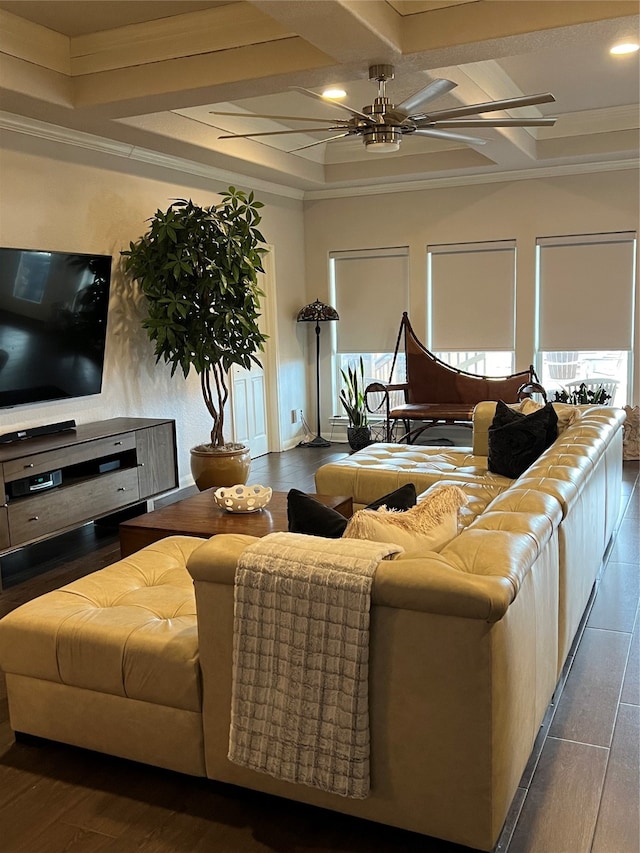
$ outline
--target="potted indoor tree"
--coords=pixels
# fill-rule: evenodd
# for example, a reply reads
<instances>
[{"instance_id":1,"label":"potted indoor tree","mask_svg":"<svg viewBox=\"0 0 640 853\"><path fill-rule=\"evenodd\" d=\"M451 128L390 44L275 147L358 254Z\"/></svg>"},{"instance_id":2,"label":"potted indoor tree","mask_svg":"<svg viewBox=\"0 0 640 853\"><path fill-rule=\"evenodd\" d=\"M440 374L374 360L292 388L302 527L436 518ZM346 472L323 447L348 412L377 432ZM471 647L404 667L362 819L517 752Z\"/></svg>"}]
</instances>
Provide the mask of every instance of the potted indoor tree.
<instances>
[{"instance_id":1,"label":"potted indoor tree","mask_svg":"<svg viewBox=\"0 0 640 853\"><path fill-rule=\"evenodd\" d=\"M346 371L341 369L344 386L340 391L340 400L347 414L349 425L347 429L347 436L349 444L352 450L359 450L371 444L371 436L365 399L364 366L362 357L360 357L358 364L355 368L349 364Z\"/></svg>"},{"instance_id":2,"label":"potted indoor tree","mask_svg":"<svg viewBox=\"0 0 640 853\"><path fill-rule=\"evenodd\" d=\"M189 200L177 199L165 211L157 210L146 233L122 252L124 271L139 283L146 300L146 316L142 324L155 347L156 362L162 360L171 366L171 376L179 369L186 379L192 368L199 376L203 399L212 420L210 440L191 449L191 469L199 489L245 483L250 468L250 453L248 447L225 440L224 428L229 370L235 365L247 368L259 363L256 353L262 350L265 338L258 326L261 292L256 275L263 271L264 239L259 229L261 204L252 195L229 186L220 204L202 207Z\"/></svg>"}]
</instances>

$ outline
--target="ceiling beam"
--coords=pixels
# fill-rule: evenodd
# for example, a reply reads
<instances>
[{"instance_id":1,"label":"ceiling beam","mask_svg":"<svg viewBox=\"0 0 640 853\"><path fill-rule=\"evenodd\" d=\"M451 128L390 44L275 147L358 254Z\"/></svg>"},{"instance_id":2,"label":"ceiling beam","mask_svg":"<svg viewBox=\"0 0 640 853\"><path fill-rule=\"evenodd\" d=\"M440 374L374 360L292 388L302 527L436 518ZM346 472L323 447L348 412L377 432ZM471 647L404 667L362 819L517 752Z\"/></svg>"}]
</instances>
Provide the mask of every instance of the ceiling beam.
<instances>
[{"instance_id":1,"label":"ceiling beam","mask_svg":"<svg viewBox=\"0 0 640 853\"><path fill-rule=\"evenodd\" d=\"M71 74L75 76L166 61L183 57L202 55L279 40L295 36L295 32L286 30L272 18L247 3L235 2L226 6L135 24L75 37L71 39Z\"/></svg>"},{"instance_id":2,"label":"ceiling beam","mask_svg":"<svg viewBox=\"0 0 640 853\"><path fill-rule=\"evenodd\" d=\"M402 19L385 0L301 0L250 0L251 4L276 20L286 29L293 31L340 64L358 63L366 66L370 63L391 62L401 53L401 31Z\"/></svg>"}]
</instances>

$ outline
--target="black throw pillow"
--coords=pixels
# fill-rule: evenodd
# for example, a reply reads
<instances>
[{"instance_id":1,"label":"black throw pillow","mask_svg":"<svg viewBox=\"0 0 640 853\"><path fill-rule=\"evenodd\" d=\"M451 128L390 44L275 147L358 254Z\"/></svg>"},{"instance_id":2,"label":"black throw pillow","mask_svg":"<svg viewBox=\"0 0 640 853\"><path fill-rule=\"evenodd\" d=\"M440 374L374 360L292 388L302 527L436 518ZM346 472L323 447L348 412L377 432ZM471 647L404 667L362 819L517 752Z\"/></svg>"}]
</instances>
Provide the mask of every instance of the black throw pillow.
<instances>
[{"instance_id":1,"label":"black throw pillow","mask_svg":"<svg viewBox=\"0 0 640 853\"><path fill-rule=\"evenodd\" d=\"M408 483L369 504L366 508L375 510L382 506L386 506L389 510L404 511L416 505L417 499L416 486L412 483Z\"/></svg>"},{"instance_id":2,"label":"black throw pillow","mask_svg":"<svg viewBox=\"0 0 640 853\"><path fill-rule=\"evenodd\" d=\"M488 444L489 448L488 463L489 471L514 479L521 475L557 437L557 415L551 403L528 415L512 410L500 400L496 406L495 416L488 431Z\"/></svg>"},{"instance_id":3,"label":"black throw pillow","mask_svg":"<svg viewBox=\"0 0 640 853\"><path fill-rule=\"evenodd\" d=\"M287 498L288 532L319 536L326 538L341 538L347 525L348 520L339 512L326 506L309 495L296 489L290 489ZM415 505L417 500L416 490L414 484L406 484L367 506L368 509L376 509L383 505L390 509L403 511Z\"/></svg>"},{"instance_id":4,"label":"black throw pillow","mask_svg":"<svg viewBox=\"0 0 640 853\"><path fill-rule=\"evenodd\" d=\"M303 492L292 488L287 494L288 532L319 536L326 538L341 538L347 524L347 520L341 513L325 505Z\"/></svg>"},{"instance_id":5,"label":"black throw pillow","mask_svg":"<svg viewBox=\"0 0 640 853\"><path fill-rule=\"evenodd\" d=\"M558 418L552 403L548 403L543 407L527 415L512 408L502 401L498 401L493 421L491 426L503 426L507 424L521 421L532 416L536 416L547 424L547 434L546 439L548 447L556 440L558 433ZM534 424L537 420L534 418Z\"/></svg>"}]
</instances>

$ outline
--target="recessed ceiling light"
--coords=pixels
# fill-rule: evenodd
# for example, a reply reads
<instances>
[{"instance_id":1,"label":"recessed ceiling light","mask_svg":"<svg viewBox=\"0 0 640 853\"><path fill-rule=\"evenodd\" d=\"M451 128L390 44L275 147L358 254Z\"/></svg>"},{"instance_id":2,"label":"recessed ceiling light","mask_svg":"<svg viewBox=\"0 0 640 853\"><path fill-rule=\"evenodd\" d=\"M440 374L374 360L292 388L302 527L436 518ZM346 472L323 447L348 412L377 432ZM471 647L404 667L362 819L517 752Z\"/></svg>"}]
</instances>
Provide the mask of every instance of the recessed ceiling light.
<instances>
[{"instance_id":1,"label":"recessed ceiling light","mask_svg":"<svg viewBox=\"0 0 640 853\"><path fill-rule=\"evenodd\" d=\"M322 92L322 97L336 99L344 98L346 96L346 92L342 89L333 87L335 88L328 88Z\"/></svg>"},{"instance_id":2,"label":"recessed ceiling light","mask_svg":"<svg viewBox=\"0 0 640 853\"><path fill-rule=\"evenodd\" d=\"M614 55L621 55L633 53L639 50L640 46L639 43L629 42L627 43L623 43L616 45L610 49L610 53Z\"/></svg>"}]
</instances>

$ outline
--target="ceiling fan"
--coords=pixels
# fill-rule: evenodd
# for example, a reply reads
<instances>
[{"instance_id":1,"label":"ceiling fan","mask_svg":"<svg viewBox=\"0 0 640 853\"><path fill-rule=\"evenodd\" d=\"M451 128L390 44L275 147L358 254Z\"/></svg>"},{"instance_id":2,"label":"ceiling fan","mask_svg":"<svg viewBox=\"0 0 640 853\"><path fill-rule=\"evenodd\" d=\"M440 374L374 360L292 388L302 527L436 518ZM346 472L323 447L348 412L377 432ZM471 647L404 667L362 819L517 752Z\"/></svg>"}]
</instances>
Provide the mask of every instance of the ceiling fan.
<instances>
[{"instance_id":1,"label":"ceiling fan","mask_svg":"<svg viewBox=\"0 0 640 853\"><path fill-rule=\"evenodd\" d=\"M337 134L294 149L290 153L349 136L360 137L368 151L383 153L398 151L403 135L417 135L457 141L475 145L485 144L488 140L451 131L451 128L539 127L553 125L557 118L477 118L479 114L556 101L554 95L547 93L506 99L436 111L428 113L424 111L424 105L455 88L457 84L447 79L436 79L397 105L392 104L386 96L386 82L394 78L394 66L384 64L376 64L369 67L369 79L378 81L378 94L373 103L358 110L335 99L325 97L303 87L291 87L297 91L326 103L330 103L351 114L350 118L338 119L252 114L251 117L279 120L315 122L326 125L325 127L310 127L293 130L283 130L219 135L219 139L244 138L299 133L338 131ZM238 113L211 111L215 115L238 115Z\"/></svg>"}]
</instances>

